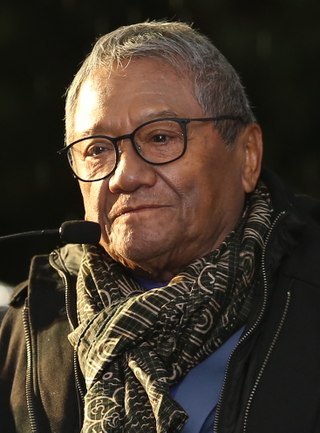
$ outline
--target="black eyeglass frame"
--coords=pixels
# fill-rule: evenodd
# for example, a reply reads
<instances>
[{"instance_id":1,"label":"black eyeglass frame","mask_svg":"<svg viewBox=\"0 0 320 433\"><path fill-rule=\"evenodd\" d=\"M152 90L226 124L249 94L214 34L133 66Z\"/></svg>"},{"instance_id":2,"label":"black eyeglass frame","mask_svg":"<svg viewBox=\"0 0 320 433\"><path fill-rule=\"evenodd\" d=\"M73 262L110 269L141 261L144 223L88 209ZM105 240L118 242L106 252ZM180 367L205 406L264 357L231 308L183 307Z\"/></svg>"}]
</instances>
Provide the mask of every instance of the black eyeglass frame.
<instances>
[{"instance_id":1,"label":"black eyeglass frame","mask_svg":"<svg viewBox=\"0 0 320 433\"><path fill-rule=\"evenodd\" d=\"M231 115L222 115L214 117L184 118L180 118L170 117L153 119L140 125L130 133L115 137L100 134L84 137L76 140L56 152L60 155L67 154L69 163L74 176L79 180L83 182L93 182L102 180L110 176L115 171L120 159L121 152L117 143L122 140L129 139L134 149L139 157L146 162L152 165L164 165L175 161L181 158L185 154L187 147L187 125L191 122L207 122L211 121L214 122L228 120L237 121L243 124L247 123L242 117ZM138 149L139 145L135 142L134 138L137 132L143 127L149 124L151 124L158 121L173 121L178 123L181 127L184 142L183 145L183 149L180 155L168 161L162 162L154 162L150 161L140 154ZM106 175L100 178L94 179L92 180L84 179L77 175L73 169L71 158L69 154L70 149L77 143L94 138L101 138L106 139L112 143L115 151L116 157L113 169Z\"/></svg>"}]
</instances>

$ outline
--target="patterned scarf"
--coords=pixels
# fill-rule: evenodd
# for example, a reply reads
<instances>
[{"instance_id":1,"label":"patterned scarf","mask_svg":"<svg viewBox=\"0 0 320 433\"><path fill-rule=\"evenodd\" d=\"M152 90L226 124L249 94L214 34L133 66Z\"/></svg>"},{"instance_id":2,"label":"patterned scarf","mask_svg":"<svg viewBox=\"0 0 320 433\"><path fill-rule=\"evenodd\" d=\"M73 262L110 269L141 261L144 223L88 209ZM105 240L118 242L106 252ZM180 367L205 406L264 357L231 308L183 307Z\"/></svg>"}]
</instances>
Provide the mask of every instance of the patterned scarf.
<instances>
[{"instance_id":1,"label":"patterned scarf","mask_svg":"<svg viewBox=\"0 0 320 433\"><path fill-rule=\"evenodd\" d=\"M137 282L117 263L98 247L85 245L77 283L77 303L79 326L68 336L76 351L86 386L83 433L105 432L110 433L120 432L133 433L149 432L170 433L181 431L187 419L187 414L170 395L170 386L176 383L194 367L220 346L240 327L246 322L251 306L254 286L259 284L257 270L266 236L271 224L271 209L268 193L264 185L260 184L256 191L248 196L246 209L238 226L217 249L192 263L170 281L169 285L145 292Z\"/></svg>"}]
</instances>

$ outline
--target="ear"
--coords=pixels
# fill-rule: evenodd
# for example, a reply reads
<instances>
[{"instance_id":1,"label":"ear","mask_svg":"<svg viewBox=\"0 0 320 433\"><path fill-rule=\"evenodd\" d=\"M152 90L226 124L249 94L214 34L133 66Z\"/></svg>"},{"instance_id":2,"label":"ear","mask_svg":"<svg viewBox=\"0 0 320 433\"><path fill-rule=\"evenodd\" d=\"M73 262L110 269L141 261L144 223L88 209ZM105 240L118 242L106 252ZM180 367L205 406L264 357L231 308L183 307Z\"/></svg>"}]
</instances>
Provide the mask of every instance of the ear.
<instances>
[{"instance_id":1,"label":"ear","mask_svg":"<svg viewBox=\"0 0 320 433\"><path fill-rule=\"evenodd\" d=\"M242 178L242 182L243 188L246 193L250 193L255 189L258 179L260 175L262 158L263 152L263 147L262 134L260 126L256 123L252 123L247 126L242 134L240 138L242 147L243 155Z\"/></svg>"}]
</instances>

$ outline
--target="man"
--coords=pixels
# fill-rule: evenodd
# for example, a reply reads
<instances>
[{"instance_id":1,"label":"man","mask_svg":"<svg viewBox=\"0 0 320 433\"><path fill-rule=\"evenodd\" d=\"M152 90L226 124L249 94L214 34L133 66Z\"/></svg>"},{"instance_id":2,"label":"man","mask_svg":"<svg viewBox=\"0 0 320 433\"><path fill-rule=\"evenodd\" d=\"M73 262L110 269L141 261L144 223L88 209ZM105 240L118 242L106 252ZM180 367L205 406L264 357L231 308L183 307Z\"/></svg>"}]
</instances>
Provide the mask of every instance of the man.
<instances>
[{"instance_id":1,"label":"man","mask_svg":"<svg viewBox=\"0 0 320 433\"><path fill-rule=\"evenodd\" d=\"M262 153L261 133L236 72L211 42L186 24L174 22L148 22L121 28L100 38L68 89L66 108L66 146L61 152L67 154L74 174L79 181L85 207L85 218L101 225L100 245L67 245L48 256L35 257L31 267L29 281L17 289L3 323L1 339L1 432L152 432L295 433L320 431L320 348L319 225L313 218L314 204L305 199L298 199L287 192L275 175L260 172Z\"/></svg>"}]
</instances>

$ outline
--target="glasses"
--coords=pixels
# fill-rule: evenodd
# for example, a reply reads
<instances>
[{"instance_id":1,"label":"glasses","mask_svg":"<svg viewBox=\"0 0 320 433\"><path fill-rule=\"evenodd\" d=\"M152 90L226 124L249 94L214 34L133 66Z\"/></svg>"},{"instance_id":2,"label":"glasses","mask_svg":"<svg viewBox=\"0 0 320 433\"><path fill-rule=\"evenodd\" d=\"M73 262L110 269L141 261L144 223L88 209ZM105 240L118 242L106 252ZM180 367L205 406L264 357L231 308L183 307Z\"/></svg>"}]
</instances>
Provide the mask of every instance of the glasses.
<instances>
[{"instance_id":1,"label":"glasses","mask_svg":"<svg viewBox=\"0 0 320 433\"><path fill-rule=\"evenodd\" d=\"M67 154L70 165L75 177L84 182L91 182L101 180L111 175L115 170L120 159L121 151L117 143L129 138L135 151L143 160L152 165L161 165L173 162L182 157L186 151L187 145L187 125L191 122L214 122L226 120L236 121L245 123L241 117L228 115L222 115L224 116L199 118L165 118L152 120L144 123L136 128L132 133L123 135L116 137L111 137L104 135L94 135L76 140L62 149L58 151L58 154Z\"/></svg>"}]
</instances>

